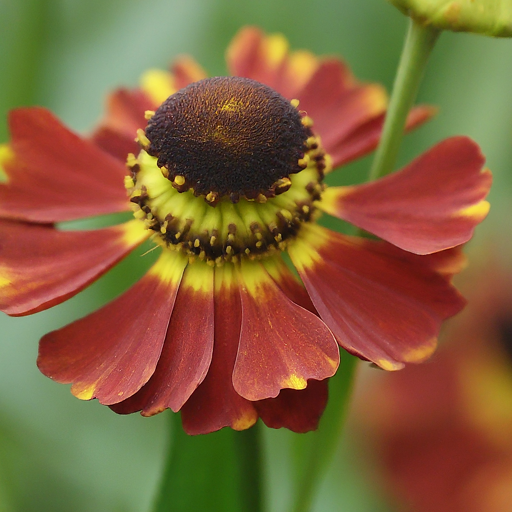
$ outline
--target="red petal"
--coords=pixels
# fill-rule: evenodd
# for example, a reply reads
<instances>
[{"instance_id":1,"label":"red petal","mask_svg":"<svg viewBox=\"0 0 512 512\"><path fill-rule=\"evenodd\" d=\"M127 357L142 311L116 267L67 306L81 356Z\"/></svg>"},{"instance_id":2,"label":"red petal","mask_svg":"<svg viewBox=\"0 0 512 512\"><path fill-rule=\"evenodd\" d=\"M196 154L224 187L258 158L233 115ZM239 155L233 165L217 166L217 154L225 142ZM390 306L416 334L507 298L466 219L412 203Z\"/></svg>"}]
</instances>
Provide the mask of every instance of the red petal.
<instances>
[{"instance_id":1,"label":"red petal","mask_svg":"<svg viewBox=\"0 0 512 512\"><path fill-rule=\"evenodd\" d=\"M288 268L281 256L275 256L275 257L262 260L261 262L264 267L281 289L293 302L315 314L317 313L305 288L291 272Z\"/></svg>"},{"instance_id":2,"label":"red petal","mask_svg":"<svg viewBox=\"0 0 512 512\"><path fill-rule=\"evenodd\" d=\"M126 173L125 166L90 142L80 138L65 127L47 110L39 108L13 110L9 117L12 139L8 150L1 155L0 164L8 175L8 183L0 185L0 217L47 223L76 219L102 214L129 210L129 204L123 184L123 180Z\"/></svg>"},{"instance_id":3,"label":"red petal","mask_svg":"<svg viewBox=\"0 0 512 512\"><path fill-rule=\"evenodd\" d=\"M155 105L146 94L140 90L134 90L120 89L109 95L107 102L107 109L105 117L92 135L92 139L97 145L125 163L128 153L138 154L140 148L135 141L137 129L146 127L147 121L144 116L145 110L154 110L159 105Z\"/></svg>"},{"instance_id":4,"label":"red petal","mask_svg":"<svg viewBox=\"0 0 512 512\"><path fill-rule=\"evenodd\" d=\"M259 263L243 261L239 278L244 280L240 290L242 306L242 323L239 348L233 375L234 388L243 397L253 401L276 397L283 388L304 389L308 379L322 380L333 375L339 363L339 352L331 332L318 317L289 300Z\"/></svg>"},{"instance_id":5,"label":"red petal","mask_svg":"<svg viewBox=\"0 0 512 512\"><path fill-rule=\"evenodd\" d=\"M186 260L177 253L164 252L146 276L123 295L94 313L63 328L45 335L41 340L38 361L39 369L47 376L61 383L73 383L71 390L80 399L88 400L96 397L103 404L114 404L136 393L148 380L155 370L161 352L179 284Z\"/></svg>"},{"instance_id":6,"label":"red petal","mask_svg":"<svg viewBox=\"0 0 512 512\"><path fill-rule=\"evenodd\" d=\"M203 263L187 266L176 300L163 349L155 372L147 384L137 394L112 408L116 412L125 414L141 410L143 416L150 416L161 412L167 408L178 411L205 377L211 362L214 334L213 269Z\"/></svg>"},{"instance_id":7,"label":"red petal","mask_svg":"<svg viewBox=\"0 0 512 512\"><path fill-rule=\"evenodd\" d=\"M199 64L192 58L188 56L181 56L173 62L172 71L174 78L174 84L177 90L178 90L194 82L207 78L207 74Z\"/></svg>"},{"instance_id":8,"label":"red petal","mask_svg":"<svg viewBox=\"0 0 512 512\"><path fill-rule=\"evenodd\" d=\"M487 215L489 204L483 200L488 193L492 179L489 170L482 170L484 159L477 145L466 137L455 137L441 142L400 171L373 182L357 186L327 189L319 206L325 211L343 219L384 239L405 250L419 254L427 254L465 243L471 238L475 227Z\"/></svg>"},{"instance_id":9,"label":"red petal","mask_svg":"<svg viewBox=\"0 0 512 512\"><path fill-rule=\"evenodd\" d=\"M333 161L333 169L346 164L373 151L377 146L380 139L384 122L385 112L370 119L341 139L332 142L329 148L329 153ZM438 110L433 107L427 106L417 106L410 110L405 129L408 131L420 126L434 116Z\"/></svg>"},{"instance_id":10,"label":"red petal","mask_svg":"<svg viewBox=\"0 0 512 512\"><path fill-rule=\"evenodd\" d=\"M311 53L304 51L289 52L287 40L280 34L265 35L261 30L255 27L246 27L239 31L229 46L227 53L227 59L228 67L232 75L250 78L266 84L273 88L288 99L293 99L309 80L314 73L318 66L318 59Z\"/></svg>"},{"instance_id":11,"label":"red petal","mask_svg":"<svg viewBox=\"0 0 512 512\"><path fill-rule=\"evenodd\" d=\"M0 220L0 309L10 315L17 316L35 313L61 303L76 294L98 278L147 238L149 234L140 221L132 221L122 225L91 231L59 231L48 225L36 225Z\"/></svg>"},{"instance_id":12,"label":"red petal","mask_svg":"<svg viewBox=\"0 0 512 512\"><path fill-rule=\"evenodd\" d=\"M446 279L433 271L429 259L423 266L418 258L413 259L405 252L402 257L399 251L383 242L341 235L316 226L305 226L302 231L302 237L289 247L289 253L320 316L331 329L342 346L350 352L374 362L385 369L392 370L402 368L405 362L420 362L429 357L435 348L436 340L442 320L454 315L463 307L464 301Z\"/></svg>"},{"instance_id":13,"label":"red petal","mask_svg":"<svg viewBox=\"0 0 512 512\"><path fill-rule=\"evenodd\" d=\"M256 402L254 404L264 423L271 428L286 428L298 433L305 433L318 428L318 423L327 403L328 395L328 380L318 381L312 380L308 382L306 389L302 390L283 389L276 398L272 398Z\"/></svg>"},{"instance_id":14,"label":"red petal","mask_svg":"<svg viewBox=\"0 0 512 512\"><path fill-rule=\"evenodd\" d=\"M234 279L232 266L227 263L224 267L215 269L216 290L215 295L215 340L212 363L205 379L200 385L181 409L183 427L187 433L191 435L209 433L228 426L236 430L241 430L251 427L256 421L258 416L252 403L238 395L233 387L232 376L239 343L241 320L241 307L239 291Z\"/></svg>"}]
</instances>

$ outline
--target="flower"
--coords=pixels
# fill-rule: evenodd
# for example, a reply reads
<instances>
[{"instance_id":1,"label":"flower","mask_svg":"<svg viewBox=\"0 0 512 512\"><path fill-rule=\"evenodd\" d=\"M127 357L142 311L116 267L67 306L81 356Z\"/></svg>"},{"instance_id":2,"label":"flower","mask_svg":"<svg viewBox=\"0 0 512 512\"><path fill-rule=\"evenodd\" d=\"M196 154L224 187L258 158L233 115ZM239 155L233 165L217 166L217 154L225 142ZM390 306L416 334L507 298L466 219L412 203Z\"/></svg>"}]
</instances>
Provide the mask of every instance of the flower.
<instances>
[{"instance_id":1,"label":"flower","mask_svg":"<svg viewBox=\"0 0 512 512\"><path fill-rule=\"evenodd\" d=\"M431 364L407 368L398 374L381 375L369 382L360 395L355 419L358 427L364 429L364 439L381 464L383 481L395 497L409 510L420 512L497 512L509 509L512 501L512 444L510 436L512 421L512 276L495 258L487 255L464 283L469 295L469 306L451 327L445 340ZM502 254L503 250L494 245L492 254Z\"/></svg>"},{"instance_id":2,"label":"flower","mask_svg":"<svg viewBox=\"0 0 512 512\"><path fill-rule=\"evenodd\" d=\"M508 0L388 0L408 16L412 17L425 25L429 25L446 30L472 32L497 37L512 37L512 3Z\"/></svg>"},{"instance_id":3,"label":"flower","mask_svg":"<svg viewBox=\"0 0 512 512\"><path fill-rule=\"evenodd\" d=\"M387 101L380 86L359 84L339 59L320 59L305 51L290 52L282 35L266 36L256 28L245 28L235 37L226 54L231 77L210 78L191 58L179 58L171 72L149 71L138 90L120 90L110 96L106 116L88 140L73 134L44 108L14 110L10 117L12 141L2 149L0 161L9 179L0 189L0 307L10 315L25 315L51 307L79 292L150 236L161 249L160 258L141 280L121 296L94 313L41 338L38 365L42 373L61 383L72 383L72 394L84 400L95 398L120 413L139 411L148 417L167 408L181 412L184 429L191 434L210 432L226 426L245 430L261 417L267 425L301 431L315 429L327 399L327 380L338 369L339 346L390 371L427 358L434 350L441 321L460 311L464 303L447 276L460 268L460 245L471 237L474 227L486 215L490 173L482 168L484 159L475 143L461 136L445 140L399 172L371 184L326 188L322 178L333 169L376 148ZM63 221L128 210L132 206L135 220L94 231L61 231L56 224ZM323 210L377 235L388 242L345 236L325 229L315 222ZM433 115L429 107L417 107L408 117L409 130ZM296 278L282 258L287 252L304 285Z\"/></svg>"}]
</instances>

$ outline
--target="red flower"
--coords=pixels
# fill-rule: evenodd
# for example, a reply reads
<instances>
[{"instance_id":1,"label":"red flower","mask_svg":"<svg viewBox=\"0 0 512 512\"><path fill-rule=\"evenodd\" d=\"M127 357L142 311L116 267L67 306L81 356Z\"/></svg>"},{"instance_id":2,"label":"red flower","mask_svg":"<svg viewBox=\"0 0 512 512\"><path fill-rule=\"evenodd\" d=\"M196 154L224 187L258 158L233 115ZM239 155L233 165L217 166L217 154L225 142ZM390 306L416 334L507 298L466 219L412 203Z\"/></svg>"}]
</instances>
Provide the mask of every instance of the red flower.
<instances>
[{"instance_id":1,"label":"red flower","mask_svg":"<svg viewBox=\"0 0 512 512\"><path fill-rule=\"evenodd\" d=\"M0 162L10 180L0 187L0 307L10 315L27 315L58 304L80 291L151 235L162 249L160 259L137 285L100 310L42 338L38 363L42 372L60 383L72 383L72 392L81 399L95 398L122 414L140 410L147 416L169 408L181 412L188 433L205 433L227 426L240 430L251 426L259 415L267 425L305 431L315 428L327 398L326 380L338 369L339 346L388 370L426 359L434 350L441 321L460 311L464 301L445 277L460 267L460 252L448 249L466 242L486 213L490 176L477 145L463 136L446 140L394 175L362 186L325 188L322 177L333 169L376 148L387 102L380 86L359 84L339 59L320 59L305 51L290 53L282 36L264 36L258 29L242 29L228 49L228 66L233 77L209 79L194 61L182 57L169 73L152 71L144 76L140 90L118 90L110 98L106 117L89 140L74 135L43 108L21 109L10 114L12 142L1 151ZM121 225L93 231L59 231L56 222L127 210L132 207L136 219ZM351 222L389 242L343 236L315 224L322 210ZM431 117L432 109L419 106L409 116L408 129ZM287 251L305 286L294 277L281 257Z\"/></svg>"},{"instance_id":2,"label":"red flower","mask_svg":"<svg viewBox=\"0 0 512 512\"><path fill-rule=\"evenodd\" d=\"M470 304L450 330L434 361L425 365L410 367L397 374L380 375L360 394L359 427L363 429L365 441L381 463L383 481L398 500L409 510L416 512L501 512L509 509L512 502L512 442L510 434L512 421L512 274L500 267L495 257L481 265L465 284L470 293Z\"/></svg>"}]
</instances>

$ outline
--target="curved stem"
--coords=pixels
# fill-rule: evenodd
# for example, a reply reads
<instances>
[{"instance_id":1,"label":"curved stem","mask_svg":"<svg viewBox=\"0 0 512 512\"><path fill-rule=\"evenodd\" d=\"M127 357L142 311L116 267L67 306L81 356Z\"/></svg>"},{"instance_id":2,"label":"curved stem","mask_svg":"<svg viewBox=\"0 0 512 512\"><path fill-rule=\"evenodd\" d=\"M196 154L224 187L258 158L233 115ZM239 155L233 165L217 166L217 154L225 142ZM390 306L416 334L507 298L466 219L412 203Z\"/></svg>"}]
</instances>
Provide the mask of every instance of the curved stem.
<instances>
[{"instance_id":1,"label":"curved stem","mask_svg":"<svg viewBox=\"0 0 512 512\"><path fill-rule=\"evenodd\" d=\"M381 138L369 176L368 182L388 174L392 171L396 161L408 114L416 98L418 89L430 54L440 33L438 29L420 24L411 19L403 49ZM291 512L310 512L316 492L338 445L346 416L350 399L357 358L343 352L338 373L329 382L329 402L317 432L313 433L302 463L303 465Z\"/></svg>"},{"instance_id":2,"label":"curved stem","mask_svg":"<svg viewBox=\"0 0 512 512\"><path fill-rule=\"evenodd\" d=\"M440 29L430 26L425 26L412 19L409 22L409 27L398 68L380 142L369 175L369 182L390 173L395 165L406 122L407 116L416 98L428 59L440 33Z\"/></svg>"}]
</instances>

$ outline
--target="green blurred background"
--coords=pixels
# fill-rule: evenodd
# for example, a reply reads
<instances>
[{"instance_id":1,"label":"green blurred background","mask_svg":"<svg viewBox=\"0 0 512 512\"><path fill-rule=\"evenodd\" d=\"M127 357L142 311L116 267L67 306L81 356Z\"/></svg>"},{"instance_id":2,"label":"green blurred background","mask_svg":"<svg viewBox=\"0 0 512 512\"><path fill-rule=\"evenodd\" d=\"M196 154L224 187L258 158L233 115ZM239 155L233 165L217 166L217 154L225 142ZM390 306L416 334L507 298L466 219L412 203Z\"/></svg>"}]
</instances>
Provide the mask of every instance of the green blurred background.
<instances>
[{"instance_id":1,"label":"green blurred background","mask_svg":"<svg viewBox=\"0 0 512 512\"><path fill-rule=\"evenodd\" d=\"M284 32L294 49L307 48L319 54L337 54L344 57L360 80L381 82L390 90L406 28L406 19L384 0L142 0L0 0L0 141L7 140L6 114L12 107L37 104L48 107L76 131L88 132L101 115L106 92L119 85L135 86L141 73L149 67L166 67L176 54L191 53L213 75L225 75L224 50L236 31L245 24L255 24L271 32ZM134 283L149 263L141 264L140 253L131 256L98 283L65 304L30 318L0 318L0 512L143 512L148 510L161 470L166 447L167 413L151 419L118 416L96 402L83 403L70 395L68 387L55 384L38 373L35 363L40 336L92 311ZM512 41L490 39L473 35L444 33L434 52L418 99L441 107L438 117L406 139L400 158L402 164L447 135L468 134L479 142L495 175L491 213L469 248L475 254L492 239L498 257L507 260L512 253L509 231L512 205ZM315 511L378 512L392 510L376 488L369 464L361 463L364 440L350 434L344 441L317 500ZM293 437L287 432L275 431L265 433L269 511L281 512L288 503L293 462L286 454ZM368 169L369 158L350 166L340 180L362 180Z\"/></svg>"}]
</instances>

